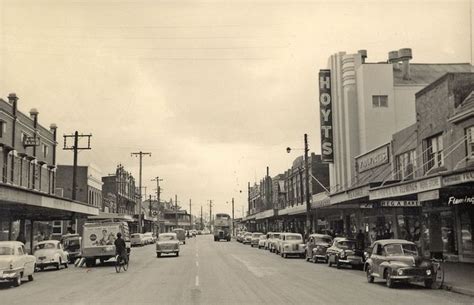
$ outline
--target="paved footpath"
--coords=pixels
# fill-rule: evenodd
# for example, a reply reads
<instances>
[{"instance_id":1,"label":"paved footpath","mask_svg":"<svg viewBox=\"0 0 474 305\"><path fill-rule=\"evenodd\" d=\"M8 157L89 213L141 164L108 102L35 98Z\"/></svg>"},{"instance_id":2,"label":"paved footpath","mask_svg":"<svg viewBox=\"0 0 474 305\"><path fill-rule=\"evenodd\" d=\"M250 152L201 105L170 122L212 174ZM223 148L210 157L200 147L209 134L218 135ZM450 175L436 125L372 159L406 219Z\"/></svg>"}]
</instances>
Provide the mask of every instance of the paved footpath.
<instances>
[{"instance_id":1,"label":"paved footpath","mask_svg":"<svg viewBox=\"0 0 474 305\"><path fill-rule=\"evenodd\" d=\"M357 270L329 268L326 264L311 264L302 259L284 259L267 251L253 248L234 242L216 242L208 235L189 240L181 248L180 256L156 258L153 245L133 249L130 267L127 272L117 274L112 264L90 268L76 268L72 267L58 271L53 270L36 273L34 282L24 282L19 288L11 288L4 283L0 283L0 304L42 305L65 304L89 305L96 304L290 304L418 304L474 304L474 298L442 290L430 290L417 285L400 285L395 289L388 289L381 281L374 284L367 283L363 272Z\"/></svg>"}]
</instances>

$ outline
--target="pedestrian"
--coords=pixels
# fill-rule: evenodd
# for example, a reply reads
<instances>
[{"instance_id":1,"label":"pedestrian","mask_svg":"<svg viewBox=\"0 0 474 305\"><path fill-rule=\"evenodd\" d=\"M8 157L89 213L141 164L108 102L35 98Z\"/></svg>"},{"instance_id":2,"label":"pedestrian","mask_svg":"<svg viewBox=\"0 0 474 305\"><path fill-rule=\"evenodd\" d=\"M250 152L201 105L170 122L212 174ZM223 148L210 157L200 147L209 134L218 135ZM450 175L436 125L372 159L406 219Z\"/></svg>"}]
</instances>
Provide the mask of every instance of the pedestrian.
<instances>
[{"instance_id":1,"label":"pedestrian","mask_svg":"<svg viewBox=\"0 0 474 305\"><path fill-rule=\"evenodd\" d=\"M24 234L25 233L21 231L21 233L20 231L16 240L23 243L24 244L26 244L26 239Z\"/></svg>"},{"instance_id":2,"label":"pedestrian","mask_svg":"<svg viewBox=\"0 0 474 305\"><path fill-rule=\"evenodd\" d=\"M371 244L375 242L377 239L377 234L378 236L375 225L370 232L369 235Z\"/></svg>"},{"instance_id":3,"label":"pedestrian","mask_svg":"<svg viewBox=\"0 0 474 305\"><path fill-rule=\"evenodd\" d=\"M363 250L365 249L365 236L362 230L363 229L360 229L356 236L357 246L358 249Z\"/></svg>"}]
</instances>

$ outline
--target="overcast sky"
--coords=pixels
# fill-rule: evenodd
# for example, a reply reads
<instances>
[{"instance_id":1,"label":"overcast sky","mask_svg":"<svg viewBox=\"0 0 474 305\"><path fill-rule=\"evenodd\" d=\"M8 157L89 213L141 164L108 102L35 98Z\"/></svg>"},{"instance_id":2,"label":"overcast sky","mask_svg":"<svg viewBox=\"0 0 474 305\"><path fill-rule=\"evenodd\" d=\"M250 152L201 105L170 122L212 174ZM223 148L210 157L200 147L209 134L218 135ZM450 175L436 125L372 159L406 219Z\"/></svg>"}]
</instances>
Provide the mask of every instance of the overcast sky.
<instances>
[{"instance_id":1,"label":"overcast sky","mask_svg":"<svg viewBox=\"0 0 474 305\"><path fill-rule=\"evenodd\" d=\"M168 199L178 193L178 199L185 207L191 197L195 212L210 199L214 201L216 212L230 212L229 199L236 197L236 215L241 215L241 207L247 208L247 183L263 178L268 165L272 176L288 168L299 153L286 154L285 147L303 147L303 133L308 133L312 152L320 153L317 75L319 69L327 68L328 56L339 51L355 52L360 49L368 49L368 62L386 61L388 51L406 47L413 48L413 62L471 62L470 1L346 1L176 1L143 0L138 1L89 0L0 0L0 96L4 98L11 92L18 93L20 110L27 112L33 107L38 109L40 123L46 126L54 122L59 126L60 143L64 133L79 132L92 133L92 150L79 153L80 164L95 163L105 174L112 173L120 162L138 178L138 159L130 156L130 152L152 152L152 157L145 157L143 178L148 194L154 185L150 178L162 176L163 198ZM59 150L58 164L72 164L72 153Z\"/></svg>"}]
</instances>

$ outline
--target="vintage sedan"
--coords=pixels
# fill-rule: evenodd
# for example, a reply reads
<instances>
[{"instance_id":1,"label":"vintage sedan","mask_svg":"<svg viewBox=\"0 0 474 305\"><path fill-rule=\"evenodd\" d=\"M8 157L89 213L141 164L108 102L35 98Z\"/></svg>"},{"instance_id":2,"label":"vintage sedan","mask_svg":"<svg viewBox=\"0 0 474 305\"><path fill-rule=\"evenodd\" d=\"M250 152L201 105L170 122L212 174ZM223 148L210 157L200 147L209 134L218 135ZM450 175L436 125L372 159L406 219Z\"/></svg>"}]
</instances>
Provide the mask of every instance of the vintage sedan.
<instances>
[{"instance_id":1,"label":"vintage sedan","mask_svg":"<svg viewBox=\"0 0 474 305\"><path fill-rule=\"evenodd\" d=\"M136 246L143 246L146 244L144 234L138 233L133 233L135 234L131 234L131 239L130 239L132 248L133 247Z\"/></svg>"},{"instance_id":2,"label":"vintage sedan","mask_svg":"<svg viewBox=\"0 0 474 305\"><path fill-rule=\"evenodd\" d=\"M180 246L180 242L176 233L163 233L159 234L158 239L156 243L156 253L157 257L161 257L162 254L175 254L175 256L179 256Z\"/></svg>"},{"instance_id":3,"label":"vintage sedan","mask_svg":"<svg viewBox=\"0 0 474 305\"><path fill-rule=\"evenodd\" d=\"M251 247L258 247L259 241L260 236L264 235L263 233L259 232L253 232L251 238L250 243Z\"/></svg>"},{"instance_id":4,"label":"vintage sedan","mask_svg":"<svg viewBox=\"0 0 474 305\"><path fill-rule=\"evenodd\" d=\"M404 240L391 239L376 241L372 246L372 251L364 266L368 282L373 283L375 278L385 279L387 287L392 288L395 282L423 282L426 288L431 288L435 278L434 269L431 260L423 259L419 254L417 246L412 242Z\"/></svg>"},{"instance_id":5,"label":"vintage sedan","mask_svg":"<svg viewBox=\"0 0 474 305\"><path fill-rule=\"evenodd\" d=\"M328 248L332 245L332 238L330 235L322 234L311 234L308 239L306 246L306 260L315 263L322 260L327 263L326 259L327 259L326 253Z\"/></svg>"},{"instance_id":6,"label":"vintage sedan","mask_svg":"<svg viewBox=\"0 0 474 305\"><path fill-rule=\"evenodd\" d=\"M269 232L267 235L267 249L272 253L276 251L276 244L279 239L281 233L279 232Z\"/></svg>"},{"instance_id":7,"label":"vintage sedan","mask_svg":"<svg viewBox=\"0 0 474 305\"><path fill-rule=\"evenodd\" d=\"M242 242L244 244L249 244L251 243L252 233L253 232L246 232L243 237Z\"/></svg>"},{"instance_id":8,"label":"vintage sedan","mask_svg":"<svg viewBox=\"0 0 474 305\"><path fill-rule=\"evenodd\" d=\"M362 269L364 265L363 256L363 250L356 249L357 244L356 240L343 237L336 237L333 242L332 246L327 249L326 254L326 259L330 268L334 263L338 269L344 266L350 266L354 268Z\"/></svg>"},{"instance_id":9,"label":"vintage sedan","mask_svg":"<svg viewBox=\"0 0 474 305\"><path fill-rule=\"evenodd\" d=\"M80 257L81 255L81 250L82 238L77 234L67 234L62 236L61 240L61 244L62 244L64 249L68 254L68 259L69 263L74 263L76 259Z\"/></svg>"},{"instance_id":10,"label":"vintage sedan","mask_svg":"<svg viewBox=\"0 0 474 305\"><path fill-rule=\"evenodd\" d=\"M258 240L258 248L261 249L265 249L267 245L267 238L265 234L264 234L260 235L260 236Z\"/></svg>"},{"instance_id":11,"label":"vintage sedan","mask_svg":"<svg viewBox=\"0 0 474 305\"><path fill-rule=\"evenodd\" d=\"M68 253L63 249L63 245L59 241L55 240L47 240L45 241L38 242L34 248L34 255L36 258L36 267L43 271L47 267L55 267L58 271L61 266L68 267L68 260L69 262Z\"/></svg>"},{"instance_id":12,"label":"vintage sedan","mask_svg":"<svg viewBox=\"0 0 474 305\"><path fill-rule=\"evenodd\" d=\"M0 281L9 281L16 287L21 285L21 281L23 277L28 277L28 281L33 281L33 274L35 270L35 257L27 254L23 243L15 241L0 241Z\"/></svg>"},{"instance_id":13,"label":"vintage sedan","mask_svg":"<svg viewBox=\"0 0 474 305\"><path fill-rule=\"evenodd\" d=\"M298 233L282 233L280 236L279 251L281 256L285 258L291 255L299 256L303 258L305 254L305 245L303 241L302 235Z\"/></svg>"}]
</instances>

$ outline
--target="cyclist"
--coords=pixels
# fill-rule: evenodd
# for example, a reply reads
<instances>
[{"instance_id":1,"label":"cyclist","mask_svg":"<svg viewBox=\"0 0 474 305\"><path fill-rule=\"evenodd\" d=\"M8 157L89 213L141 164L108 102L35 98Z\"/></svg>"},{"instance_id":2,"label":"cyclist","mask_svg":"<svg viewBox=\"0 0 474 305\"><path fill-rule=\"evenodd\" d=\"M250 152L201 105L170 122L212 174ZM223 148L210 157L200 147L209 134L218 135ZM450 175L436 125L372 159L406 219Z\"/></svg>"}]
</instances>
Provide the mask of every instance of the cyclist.
<instances>
[{"instance_id":1,"label":"cyclist","mask_svg":"<svg viewBox=\"0 0 474 305\"><path fill-rule=\"evenodd\" d=\"M126 245L121 233L119 231L117 234L117 238L114 243L115 245L116 251L116 255L119 255L122 259L123 263L126 264L128 259Z\"/></svg>"}]
</instances>

